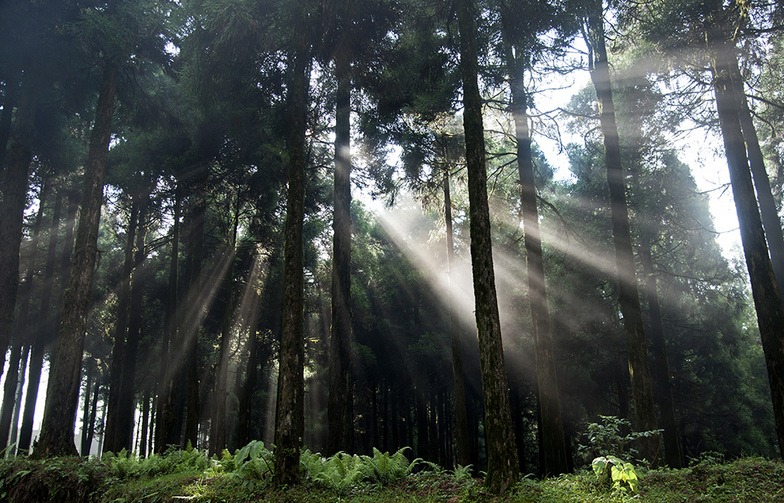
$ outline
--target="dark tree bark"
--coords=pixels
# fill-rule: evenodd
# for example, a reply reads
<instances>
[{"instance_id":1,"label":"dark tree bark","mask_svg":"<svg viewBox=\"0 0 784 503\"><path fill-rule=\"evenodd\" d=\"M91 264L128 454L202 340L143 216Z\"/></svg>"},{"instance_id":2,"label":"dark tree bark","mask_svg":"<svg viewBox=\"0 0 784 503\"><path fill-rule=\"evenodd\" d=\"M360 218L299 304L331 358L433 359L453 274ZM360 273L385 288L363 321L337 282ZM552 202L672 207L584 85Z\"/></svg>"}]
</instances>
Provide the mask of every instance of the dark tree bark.
<instances>
[{"instance_id":1,"label":"dark tree bark","mask_svg":"<svg viewBox=\"0 0 784 503\"><path fill-rule=\"evenodd\" d=\"M111 356L107 411L107 421L105 430L103 447L104 451L118 453L123 449L124 441L118 437L119 407L123 369L123 362L126 352L126 342L130 312L130 296L131 282L134 266L134 249L138 221L139 205L136 198L132 198L132 203L126 235L126 242L124 250L124 258L118 291L118 296L114 337Z\"/></svg>"},{"instance_id":2,"label":"dark tree bark","mask_svg":"<svg viewBox=\"0 0 784 503\"><path fill-rule=\"evenodd\" d=\"M147 273L144 267L147 252L145 244L147 227L147 209L149 201L149 194L144 194L139 205L138 219L129 305L130 311L125 349L121 362L121 378L119 383L115 437L115 447L120 450L125 449L130 452L133 447L134 416L136 403L134 386L135 382L138 347L140 338L143 312L142 308L144 287Z\"/></svg>"},{"instance_id":3,"label":"dark tree bark","mask_svg":"<svg viewBox=\"0 0 784 503\"><path fill-rule=\"evenodd\" d=\"M185 297L194 310L187 318L181 318L179 337L183 343L184 364L179 379L184 384L185 400L185 419L182 448L189 444L194 447L198 445L198 425L200 416L198 352L198 335L206 305L202 305L204 298L202 294L203 283L202 274L204 251L205 220L207 213L207 203L206 194L209 172L209 164L205 162L198 167L194 176L191 196L192 200L188 218L190 222L186 243L187 247L187 255L185 267Z\"/></svg>"},{"instance_id":4,"label":"dark tree bark","mask_svg":"<svg viewBox=\"0 0 784 503\"><path fill-rule=\"evenodd\" d=\"M486 484L492 492L502 493L515 483L519 469L510 409L507 373L505 368L493 265L490 222L487 194L487 178L481 98L478 85L478 60L476 45L475 7L471 0L459 0L457 10L460 35L460 66L463 82L464 104L464 123L468 177L471 253L482 382L485 410L485 432L488 464Z\"/></svg>"},{"instance_id":5,"label":"dark tree bark","mask_svg":"<svg viewBox=\"0 0 784 503\"><path fill-rule=\"evenodd\" d=\"M28 385L19 436L19 449L30 452L33 424L42 371L45 350L56 332L61 309L58 301L53 303L53 298L60 299L62 292L63 284L70 273L70 265L73 248L75 223L78 206L74 201L69 201L69 207L67 211L67 221L63 241L63 248L59 262L57 254L59 235L60 216L63 199L68 199L62 186L58 190L58 194L53 212L44 273L44 286L39 308L39 315L43 322L42 326L34 333L31 344ZM55 294L55 272L58 268L60 272L61 283Z\"/></svg>"},{"instance_id":6,"label":"dark tree bark","mask_svg":"<svg viewBox=\"0 0 784 503\"><path fill-rule=\"evenodd\" d=\"M275 433L275 482L279 485L291 485L300 481L300 453L304 428L304 259L303 236L306 151L305 147L307 120L309 73L310 64L309 49L305 34L301 32L297 37L295 50L290 61L288 98L289 130L288 144L289 166L285 229L283 316L280 351Z\"/></svg>"},{"instance_id":7,"label":"dark tree bark","mask_svg":"<svg viewBox=\"0 0 784 503\"><path fill-rule=\"evenodd\" d=\"M227 445L227 423L228 371L230 360L230 350L232 322L234 313L235 292L233 286L234 268L236 249L236 243L239 225L240 201L239 193L237 195L237 202L233 217L233 225L228 240L227 253L231 258L231 263L224 279L224 289L226 297L226 306L221 325L221 335L215 381L212 396L213 403L211 413L209 447L209 453L212 455L220 453Z\"/></svg>"},{"instance_id":8,"label":"dark tree bark","mask_svg":"<svg viewBox=\"0 0 784 503\"><path fill-rule=\"evenodd\" d=\"M82 442L82 456L89 456L95 433L96 425L98 402L100 398L101 383L97 375L94 382L92 399L89 418L87 425L87 431L86 438ZM102 446L99 447L99 452L102 452ZM104 414L105 416L106 406L104 406Z\"/></svg>"},{"instance_id":9,"label":"dark tree bark","mask_svg":"<svg viewBox=\"0 0 784 503\"><path fill-rule=\"evenodd\" d=\"M353 448L353 394L352 371L351 268L351 216L350 212L351 196L350 174L351 170L350 145L350 124L351 64L346 44L341 44L334 57L337 82L336 102L335 155L333 233L333 260L331 290L332 314L329 338L329 383L327 417L327 454L331 455L340 451L351 452Z\"/></svg>"},{"instance_id":10,"label":"dark tree bark","mask_svg":"<svg viewBox=\"0 0 784 503\"><path fill-rule=\"evenodd\" d=\"M176 348L179 340L178 317L179 286L178 282L179 258L179 242L181 199L180 191L176 189L173 209L172 242L169 268L168 301L166 307L166 321L167 333L163 336L161 351L161 365L159 377L159 392L156 406L155 441L155 452L160 454L165 451L168 446L179 444L179 438L176 426L176 410L175 405L178 390L175 370L169 359L171 348Z\"/></svg>"},{"instance_id":11,"label":"dark tree bark","mask_svg":"<svg viewBox=\"0 0 784 503\"><path fill-rule=\"evenodd\" d=\"M644 290L648 302L649 324L649 334L651 343L652 367L652 375L654 387L654 394L660 410L661 424L663 431L665 462L671 468L681 468L683 464L683 458L672 393L669 364L667 356L661 308L658 293L657 277L654 268L652 256L652 236L648 235L642 237L640 245L640 258L646 280Z\"/></svg>"},{"instance_id":12,"label":"dark tree bark","mask_svg":"<svg viewBox=\"0 0 784 503\"><path fill-rule=\"evenodd\" d=\"M60 332L50 370L46 404L40 437L34 455L39 458L62 455L76 455L73 431L78 401L81 367L88 307L94 272L97 252L97 237L103 199L104 174L107 162L112 119L118 78L118 69L110 65L105 71L96 111L96 118L90 140L88 160L84 177L84 186L71 275L68 288L65 294L63 312L60 324Z\"/></svg>"},{"instance_id":13,"label":"dark tree bark","mask_svg":"<svg viewBox=\"0 0 784 503\"><path fill-rule=\"evenodd\" d=\"M86 370L84 394L81 437L80 448L79 452L83 457L89 455L90 445L88 441L89 437L88 431L90 428L90 423L92 404L92 390L94 382L94 372L95 366L88 362L86 365Z\"/></svg>"},{"instance_id":14,"label":"dark tree bark","mask_svg":"<svg viewBox=\"0 0 784 503\"><path fill-rule=\"evenodd\" d=\"M32 284L37 259L39 238L43 220L44 207L51 191L51 184L45 180L40 192L39 207L34 223L31 244L31 256L20 291L21 295L20 302L19 316L12 335L12 343L9 358L9 367L4 386L2 411L0 415L0 443L4 446L13 444L15 439L8 440L15 409L20 408L22 404L15 401L16 392L19 381L20 369L20 362L23 350L29 343L30 334L28 328L30 324L29 315L32 293ZM25 369L21 369L22 374Z\"/></svg>"},{"instance_id":15,"label":"dark tree bark","mask_svg":"<svg viewBox=\"0 0 784 503\"><path fill-rule=\"evenodd\" d=\"M744 88L742 75L738 66L738 60L733 47L732 55L728 56L730 78L735 87L735 94L738 100L737 107L742 132L746 145L750 167L756 192L763 227L778 288L780 295L784 290L784 234L774 198L755 126L750 111Z\"/></svg>"},{"instance_id":16,"label":"dark tree bark","mask_svg":"<svg viewBox=\"0 0 784 503\"><path fill-rule=\"evenodd\" d=\"M452 313L453 309L451 294L451 275L452 267L455 261L454 252L454 237L452 217L452 208L449 169L445 167L443 179L444 207L446 231L446 266L450 284L450 294L448 310L448 330L450 334L454 398L455 430L455 438L456 450L455 461L457 465L467 466L470 462L469 430L468 425L462 351L458 329L455 325Z\"/></svg>"},{"instance_id":17,"label":"dark tree bark","mask_svg":"<svg viewBox=\"0 0 784 503\"><path fill-rule=\"evenodd\" d=\"M732 66L731 59L736 57L734 45L715 33L709 33L707 39L712 58L713 84L719 119L730 175L730 180L737 213L746 264L748 269L770 384L776 430L780 453L784 458L784 306L776 281L757 204L738 111L738 89L732 81Z\"/></svg>"},{"instance_id":18,"label":"dark tree bark","mask_svg":"<svg viewBox=\"0 0 784 503\"><path fill-rule=\"evenodd\" d=\"M5 358L11 335L19 285L19 258L31 158L31 143L33 135L36 105L33 94L28 88L22 91L8 151L4 175L0 189L0 373L2 375Z\"/></svg>"},{"instance_id":19,"label":"dark tree bark","mask_svg":"<svg viewBox=\"0 0 784 503\"><path fill-rule=\"evenodd\" d=\"M22 358L19 367L19 376L17 385L16 394L14 401L15 406L11 422L9 445L13 446L10 452L10 456L16 456L18 448L18 444L17 440L19 432L19 425L23 404L23 396L27 374L26 372L30 354L30 349L29 345L23 348Z\"/></svg>"},{"instance_id":20,"label":"dark tree bark","mask_svg":"<svg viewBox=\"0 0 784 503\"><path fill-rule=\"evenodd\" d=\"M511 109L515 127L519 179L521 186L521 201L524 229L524 244L526 252L528 292L535 344L537 377L540 413L540 443L542 455L542 474L546 476L568 472L568 464L552 336L552 331L546 293L541 237L535 182L527 108L528 98L524 83L522 62L508 51L507 66L510 72L510 86L512 98Z\"/></svg>"},{"instance_id":21,"label":"dark tree bark","mask_svg":"<svg viewBox=\"0 0 784 503\"><path fill-rule=\"evenodd\" d=\"M252 397L256 388L258 359L258 342L255 330L251 330L248 341L248 359L245 372L245 380L240 391L238 402L238 408L237 445L245 445L251 441L251 432Z\"/></svg>"},{"instance_id":22,"label":"dark tree bark","mask_svg":"<svg viewBox=\"0 0 784 503\"><path fill-rule=\"evenodd\" d=\"M656 430L657 426L652 390L652 383L648 364L647 343L638 291L625 190L624 170L622 166L620 144L615 114L605 40L601 1L595 0L587 17L587 33L585 38L589 48L589 71L596 92L600 114L600 125L604 140L606 169L609 189L619 297L620 308L626 333L629 373L631 384L635 428L640 431ZM639 449L641 457L655 464L658 459L658 438L654 436L641 439Z\"/></svg>"},{"instance_id":23,"label":"dark tree bark","mask_svg":"<svg viewBox=\"0 0 784 503\"><path fill-rule=\"evenodd\" d=\"M138 455L143 458L147 457L148 449L148 442L150 419L150 393L148 389L145 389L143 393L142 399L141 422L138 448L137 451Z\"/></svg>"},{"instance_id":24,"label":"dark tree bark","mask_svg":"<svg viewBox=\"0 0 784 503\"><path fill-rule=\"evenodd\" d=\"M13 113L17 105L18 86L17 84L18 74L5 77L3 108L2 114L0 114L0 180L4 175L8 141L11 136L13 121Z\"/></svg>"}]
</instances>

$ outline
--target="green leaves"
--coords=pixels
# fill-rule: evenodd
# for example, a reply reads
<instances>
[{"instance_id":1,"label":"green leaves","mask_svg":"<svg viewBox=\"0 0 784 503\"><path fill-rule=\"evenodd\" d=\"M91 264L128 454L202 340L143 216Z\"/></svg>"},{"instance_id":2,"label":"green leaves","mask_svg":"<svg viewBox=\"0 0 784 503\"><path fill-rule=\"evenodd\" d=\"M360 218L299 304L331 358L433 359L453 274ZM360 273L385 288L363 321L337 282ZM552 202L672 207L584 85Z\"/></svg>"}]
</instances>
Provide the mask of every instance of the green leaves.
<instances>
[{"instance_id":1,"label":"green leaves","mask_svg":"<svg viewBox=\"0 0 784 503\"><path fill-rule=\"evenodd\" d=\"M608 475L609 468L609 477L612 482L614 490L618 490L624 492L630 489L634 494L638 493L638 477L634 465L615 456L603 456L595 458L592 463L592 468L596 476L600 480Z\"/></svg>"},{"instance_id":2,"label":"green leaves","mask_svg":"<svg viewBox=\"0 0 784 503\"><path fill-rule=\"evenodd\" d=\"M263 441L258 440L254 440L236 452L233 459L234 467L234 473L244 479L263 480L271 477L274 472L274 456L271 450L265 447Z\"/></svg>"},{"instance_id":3,"label":"green leaves","mask_svg":"<svg viewBox=\"0 0 784 503\"><path fill-rule=\"evenodd\" d=\"M374 447L372 456L362 455L349 455L344 452L340 452L326 459L317 453L312 453L307 450L303 451L301 457L301 465L307 477L341 494L363 483L375 483L386 485L403 478L412 473L415 467L423 462L420 457L409 462L404 453L409 447L404 447L393 454L382 452Z\"/></svg>"}]
</instances>

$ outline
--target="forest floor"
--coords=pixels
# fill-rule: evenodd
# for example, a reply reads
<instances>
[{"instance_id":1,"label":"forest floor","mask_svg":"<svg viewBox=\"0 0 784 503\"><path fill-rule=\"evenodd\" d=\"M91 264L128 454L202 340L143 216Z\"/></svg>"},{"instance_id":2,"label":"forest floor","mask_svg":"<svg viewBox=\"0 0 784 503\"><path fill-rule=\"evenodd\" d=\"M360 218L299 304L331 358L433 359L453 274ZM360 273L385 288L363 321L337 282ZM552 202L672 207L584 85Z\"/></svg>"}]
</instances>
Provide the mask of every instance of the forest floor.
<instances>
[{"instance_id":1,"label":"forest floor","mask_svg":"<svg viewBox=\"0 0 784 503\"><path fill-rule=\"evenodd\" d=\"M269 480L215 469L216 462L193 450L197 454L153 458L152 462L125 457L86 461L76 458L60 458L38 461L23 458L0 462L0 501L17 502L147 502L242 502L321 503L337 501L362 503L379 502L620 502L630 501L671 502L784 502L784 462L750 457L727 463L702 463L679 470L637 470L639 477L638 493L613 488L609 480L601 482L590 470L543 480L525 477L501 498L485 493L480 480L462 473L429 468L386 483L361 481L342 486L339 478L310 480L296 487L277 489L270 487Z\"/></svg>"}]
</instances>

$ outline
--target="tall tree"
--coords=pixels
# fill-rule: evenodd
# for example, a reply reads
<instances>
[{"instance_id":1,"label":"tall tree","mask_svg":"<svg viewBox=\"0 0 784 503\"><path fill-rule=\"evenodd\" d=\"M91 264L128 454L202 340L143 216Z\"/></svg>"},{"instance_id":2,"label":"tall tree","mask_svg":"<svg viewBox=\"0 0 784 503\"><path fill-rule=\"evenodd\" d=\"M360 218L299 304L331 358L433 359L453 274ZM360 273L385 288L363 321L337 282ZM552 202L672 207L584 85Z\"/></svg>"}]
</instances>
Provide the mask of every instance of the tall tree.
<instances>
[{"instance_id":1,"label":"tall tree","mask_svg":"<svg viewBox=\"0 0 784 503\"><path fill-rule=\"evenodd\" d=\"M119 70L116 63L109 63L103 71L103 80L96 108L96 118L90 140L87 167L85 174L79 222L76 233L76 246L69 285L64 298L63 316L60 322L60 332L55 349L55 356L51 365L46 404L41 432L35 451L37 457L76 454L73 431L78 401L82 355L84 343L86 319L97 253L97 236L103 198L103 180L107 162L112 118L117 88Z\"/></svg>"},{"instance_id":2,"label":"tall tree","mask_svg":"<svg viewBox=\"0 0 784 503\"><path fill-rule=\"evenodd\" d=\"M285 225L283 305L275 431L275 482L280 485L298 483L300 476L300 452L304 430L304 249L303 239L306 151L306 139L309 78L311 65L310 44L307 33L303 28L294 37L289 55L288 84L288 104L289 134L287 141L289 169Z\"/></svg>"},{"instance_id":3,"label":"tall tree","mask_svg":"<svg viewBox=\"0 0 784 503\"><path fill-rule=\"evenodd\" d=\"M616 274L620 307L627 338L627 350L633 402L635 427L641 431L656 430L656 419L651 378L648 363L647 345L636 277L626 196L625 178L621 158L621 153L605 39L603 8L601 0L590 0L586 14L584 37L589 49L589 71L596 93L600 116L600 125L604 141L606 170L609 188L614 245L616 258ZM642 439L640 453L642 457L654 463L658 461L658 440L655 436Z\"/></svg>"},{"instance_id":4,"label":"tall tree","mask_svg":"<svg viewBox=\"0 0 784 503\"><path fill-rule=\"evenodd\" d=\"M341 34L333 55L337 83L336 98L335 157L333 230L333 263L331 283L331 294L332 312L329 341L329 392L327 415L327 454L352 450L353 427L352 338L351 303L351 183L350 179L351 169L350 141L351 81L352 50L350 36L354 1L341 1L337 11Z\"/></svg>"},{"instance_id":5,"label":"tall tree","mask_svg":"<svg viewBox=\"0 0 784 503\"><path fill-rule=\"evenodd\" d=\"M470 462L469 430L466 403L466 394L462 351L458 329L455 324L452 312L453 308L450 289L450 303L448 311L448 329L450 333L454 395L455 433L455 442L457 450L455 457L456 464L467 466ZM449 164L445 164L443 171L444 216L446 231L446 263L447 271L451 287L452 277L452 270L455 265L455 250L452 211L452 205Z\"/></svg>"},{"instance_id":6,"label":"tall tree","mask_svg":"<svg viewBox=\"0 0 784 503\"><path fill-rule=\"evenodd\" d=\"M752 291L768 372L780 454L784 458L784 308L771 261L755 196L738 107L742 88L732 77L733 62L737 59L734 41L728 37L728 31L725 25L728 19L717 19L715 28L707 30L706 39L711 59L711 68L713 75L713 86L720 126L730 173L730 180L738 218L745 259L751 281ZM722 16L731 12L716 13Z\"/></svg>"},{"instance_id":7,"label":"tall tree","mask_svg":"<svg viewBox=\"0 0 784 503\"><path fill-rule=\"evenodd\" d=\"M63 304L63 315L60 321L60 332L54 351L55 357L52 362L42 429L35 455L41 457L76 453L73 432L79 392L81 366L87 315L97 255L97 238L103 200L104 179L108 157L113 117L120 73L127 64L162 54L164 41L158 19L167 8L167 4L119 2L81 10L81 20L75 27L90 54L98 54L98 62L102 72L93 128L90 136L72 270Z\"/></svg>"},{"instance_id":8,"label":"tall tree","mask_svg":"<svg viewBox=\"0 0 784 503\"><path fill-rule=\"evenodd\" d=\"M463 81L464 119L470 210L471 256L479 343L485 418L484 422L488 464L486 484L493 492L502 493L514 484L519 469L511 418L507 373L505 368L493 264L490 222L487 191L487 181L482 104L478 83L478 61L476 15L475 4L470 0L458 0L457 13L460 36L460 67Z\"/></svg>"},{"instance_id":9,"label":"tall tree","mask_svg":"<svg viewBox=\"0 0 784 503\"><path fill-rule=\"evenodd\" d=\"M532 59L545 49L537 41L537 32L561 28L557 24L560 12L547 2L520 5L511 2L501 4L501 20L505 62L508 73L511 96L510 110L514 121L518 171L521 188L521 201L527 269L528 294L534 334L540 414L540 455L543 474L555 474L569 472L569 466L556 369L556 363L552 339L552 330L546 292L537 196L528 109L530 98L525 85L525 73L532 68Z\"/></svg>"}]
</instances>

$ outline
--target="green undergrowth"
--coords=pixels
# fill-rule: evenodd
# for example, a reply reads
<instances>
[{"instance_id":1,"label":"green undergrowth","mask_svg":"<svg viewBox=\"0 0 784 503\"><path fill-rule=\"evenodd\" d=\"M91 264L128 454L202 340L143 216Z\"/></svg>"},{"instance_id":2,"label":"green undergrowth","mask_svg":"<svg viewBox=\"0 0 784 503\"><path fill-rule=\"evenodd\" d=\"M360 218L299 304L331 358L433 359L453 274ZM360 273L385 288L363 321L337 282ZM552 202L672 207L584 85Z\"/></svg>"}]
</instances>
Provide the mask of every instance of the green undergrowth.
<instances>
[{"instance_id":1,"label":"green undergrowth","mask_svg":"<svg viewBox=\"0 0 784 503\"><path fill-rule=\"evenodd\" d=\"M374 450L373 455L350 455L343 452L329 458L306 450L301 455L302 484L292 487L277 488L271 483L274 466L272 452L261 442L254 442L234 452L210 458L204 452L194 449L172 451L160 456L138 459L125 453L106 455L101 459L57 458L40 461L22 458L0 462L0 502L80 502L145 503L186 501L205 502L391 502L595 502L751 502L784 501L784 463L751 456L726 463L719 459L706 458L685 469L635 470L639 479L633 492L628 485L615 483L611 478L587 469L574 474L540 480L527 476L501 497L486 493L479 475L467 467L446 470L420 459L409 460L406 448L392 454Z\"/></svg>"}]
</instances>

